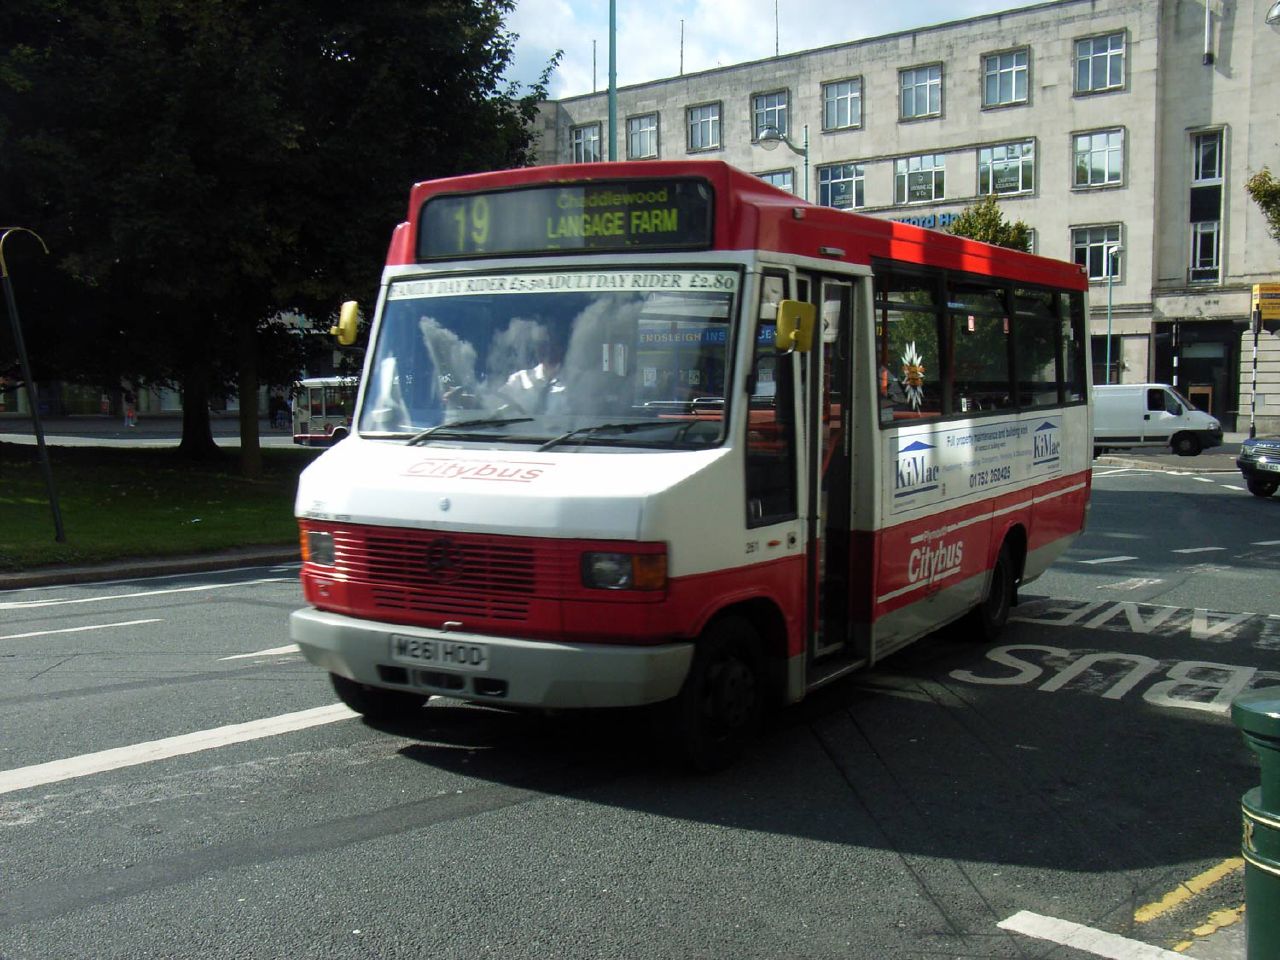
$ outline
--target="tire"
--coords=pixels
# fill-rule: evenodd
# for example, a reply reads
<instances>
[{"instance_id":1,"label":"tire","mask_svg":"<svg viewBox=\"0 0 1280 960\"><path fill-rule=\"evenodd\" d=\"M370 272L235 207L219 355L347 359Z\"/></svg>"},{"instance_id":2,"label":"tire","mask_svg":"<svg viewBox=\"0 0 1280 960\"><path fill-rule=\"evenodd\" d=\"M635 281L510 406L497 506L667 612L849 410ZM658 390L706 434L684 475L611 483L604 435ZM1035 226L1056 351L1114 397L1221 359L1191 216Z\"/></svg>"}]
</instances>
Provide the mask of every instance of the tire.
<instances>
[{"instance_id":1,"label":"tire","mask_svg":"<svg viewBox=\"0 0 1280 960\"><path fill-rule=\"evenodd\" d=\"M1201 450L1201 446L1199 441L1193 434L1187 433L1179 433L1174 436L1171 441L1171 447L1174 453L1180 456L1194 456L1199 454Z\"/></svg>"},{"instance_id":2,"label":"tire","mask_svg":"<svg viewBox=\"0 0 1280 960\"><path fill-rule=\"evenodd\" d=\"M427 699L425 695L374 687L351 680L336 674L329 674L335 692L344 704L371 721L378 722L403 723L413 720L420 712Z\"/></svg>"},{"instance_id":3,"label":"tire","mask_svg":"<svg viewBox=\"0 0 1280 960\"><path fill-rule=\"evenodd\" d=\"M983 642L994 642L1000 635L1006 626L1013 604L1015 595L1016 577L1011 549L1006 541L1001 548L992 569L986 596L967 618L971 633L976 633Z\"/></svg>"},{"instance_id":4,"label":"tire","mask_svg":"<svg viewBox=\"0 0 1280 960\"><path fill-rule=\"evenodd\" d=\"M709 772L726 768L738 759L745 745L757 731L763 711L764 687L760 639L757 632L743 618L729 617L712 623L696 643L693 661L681 692L668 706L669 724L667 734L675 740L673 752L689 767L698 772Z\"/></svg>"},{"instance_id":5,"label":"tire","mask_svg":"<svg viewBox=\"0 0 1280 960\"><path fill-rule=\"evenodd\" d=\"M1272 496L1280 485L1280 480L1263 479L1256 477L1248 477L1246 481L1247 488L1251 494L1264 498Z\"/></svg>"}]
</instances>

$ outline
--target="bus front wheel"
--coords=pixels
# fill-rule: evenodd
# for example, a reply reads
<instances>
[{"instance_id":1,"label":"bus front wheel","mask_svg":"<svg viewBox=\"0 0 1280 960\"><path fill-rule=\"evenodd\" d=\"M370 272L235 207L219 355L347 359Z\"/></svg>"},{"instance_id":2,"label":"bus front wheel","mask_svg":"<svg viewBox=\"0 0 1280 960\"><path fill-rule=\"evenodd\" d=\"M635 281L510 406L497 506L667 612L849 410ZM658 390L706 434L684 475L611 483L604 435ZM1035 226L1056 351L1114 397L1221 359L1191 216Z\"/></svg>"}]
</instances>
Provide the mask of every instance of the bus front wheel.
<instances>
[{"instance_id":1,"label":"bus front wheel","mask_svg":"<svg viewBox=\"0 0 1280 960\"><path fill-rule=\"evenodd\" d=\"M669 735L676 739L676 752L696 771L707 772L725 768L737 759L746 743L757 730L762 713L764 693L760 636L749 623L738 617L728 617L711 624L696 643L693 661L680 694L667 706L671 713Z\"/></svg>"},{"instance_id":2,"label":"bus front wheel","mask_svg":"<svg viewBox=\"0 0 1280 960\"><path fill-rule=\"evenodd\" d=\"M374 722L404 723L413 719L425 704L427 698L423 695L374 687L334 674L330 674L331 683L340 700L351 709Z\"/></svg>"}]
</instances>

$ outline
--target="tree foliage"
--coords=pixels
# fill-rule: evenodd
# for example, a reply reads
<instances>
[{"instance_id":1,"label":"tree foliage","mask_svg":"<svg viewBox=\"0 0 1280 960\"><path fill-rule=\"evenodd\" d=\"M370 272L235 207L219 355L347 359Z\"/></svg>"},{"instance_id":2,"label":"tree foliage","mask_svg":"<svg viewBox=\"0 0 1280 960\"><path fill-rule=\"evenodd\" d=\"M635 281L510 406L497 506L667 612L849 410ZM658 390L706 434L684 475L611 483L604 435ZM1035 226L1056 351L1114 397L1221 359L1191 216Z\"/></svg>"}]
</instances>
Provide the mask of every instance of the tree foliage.
<instances>
[{"instance_id":1,"label":"tree foliage","mask_svg":"<svg viewBox=\"0 0 1280 960\"><path fill-rule=\"evenodd\" d=\"M93 382L124 378L180 384L185 412L183 446L194 454L213 450L207 401L240 388L242 443L256 457L257 383L289 383L298 373L302 338L281 336L280 315L293 310L325 322L342 299L372 292L394 223L404 219L408 187L418 180L523 164L530 160L531 126L550 71L526 94L503 80L516 40L503 26L515 0L373 0L356 6L336 0L200 0L7 0L0 8L0 222L31 226L48 242L56 268L38 277L39 319L61 359L41 372Z\"/></svg>"},{"instance_id":2,"label":"tree foliage","mask_svg":"<svg viewBox=\"0 0 1280 960\"><path fill-rule=\"evenodd\" d=\"M1280 243L1280 179L1272 175L1268 168L1264 167L1261 171L1253 175L1245 184L1245 188L1251 198L1261 209L1267 221L1270 234L1276 241Z\"/></svg>"},{"instance_id":3,"label":"tree foliage","mask_svg":"<svg viewBox=\"0 0 1280 960\"><path fill-rule=\"evenodd\" d=\"M949 230L951 234L1026 252L1030 250L1030 228L1021 220L1011 222L1006 220L994 195L984 195L977 203L965 208L950 225Z\"/></svg>"}]
</instances>

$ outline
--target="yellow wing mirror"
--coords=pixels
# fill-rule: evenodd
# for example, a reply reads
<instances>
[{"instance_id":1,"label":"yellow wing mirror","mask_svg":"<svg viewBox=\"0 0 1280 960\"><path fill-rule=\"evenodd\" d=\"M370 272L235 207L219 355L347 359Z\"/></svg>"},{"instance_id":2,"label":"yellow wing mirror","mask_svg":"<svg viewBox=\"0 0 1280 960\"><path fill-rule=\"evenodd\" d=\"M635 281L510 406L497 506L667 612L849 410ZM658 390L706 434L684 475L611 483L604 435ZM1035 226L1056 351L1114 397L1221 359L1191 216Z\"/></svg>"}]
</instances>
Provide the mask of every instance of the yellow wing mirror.
<instances>
[{"instance_id":1,"label":"yellow wing mirror","mask_svg":"<svg viewBox=\"0 0 1280 960\"><path fill-rule=\"evenodd\" d=\"M816 324L816 309L814 304L793 300L783 300L779 303L776 321L776 349L781 353L808 352L812 349L813 337Z\"/></svg>"},{"instance_id":2,"label":"yellow wing mirror","mask_svg":"<svg viewBox=\"0 0 1280 960\"><path fill-rule=\"evenodd\" d=\"M346 346L354 344L358 336L359 316L358 305L356 301L347 301L342 304L337 325L331 327L330 334L335 337L341 345Z\"/></svg>"}]
</instances>

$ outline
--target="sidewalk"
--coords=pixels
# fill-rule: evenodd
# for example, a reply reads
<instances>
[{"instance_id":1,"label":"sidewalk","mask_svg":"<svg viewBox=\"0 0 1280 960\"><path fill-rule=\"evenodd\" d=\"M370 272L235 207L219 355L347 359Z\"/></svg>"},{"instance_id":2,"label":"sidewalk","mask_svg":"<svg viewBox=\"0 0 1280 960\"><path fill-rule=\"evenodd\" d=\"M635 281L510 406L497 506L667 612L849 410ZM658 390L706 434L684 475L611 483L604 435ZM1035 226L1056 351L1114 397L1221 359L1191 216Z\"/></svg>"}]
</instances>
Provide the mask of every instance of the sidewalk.
<instances>
[{"instance_id":1,"label":"sidewalk","mask_svg":"<svg viewBox=\"0 0 1280 960\"><path fill-rule=\"evenodd\" d=\"M1141 448L1108 450L1092 462L1095 467L1127 467L1169 472L1174 471L1228 473L1239 473L1235 462L1242 442L1247 438L1248 433L1229 433L1224 435L1224 441L1222 445L1190 457L1177 456L1165 448L1145 449Z\"/></svg>"},{"instance_id":2,"label":"sidewalk","mask_svg":"<svg viewBox=\"0 0 1280 960\"><path fill-rule=\"evenodd\" d=\"M180 442L183 428L182 417L176 414L140 414L134 427L126 427L122 417L101 415L41 416L40 423L47 443L51 445L86 445L101 441L149 446ZM35 443L34 430L29 414L0 413L0 442ZM238 445L240 436L239 418L234 414L212 416L210 422L212 436L219 445ZM260 442L271 445L292 444L292 427L273 428L267 418L260 418L258 424Z\"/></svg>"},{"instance_id":3,"label":"sidewalk","mask_svg":"<svg viewBox=\"0 0 1280 960\"><path fill-rule=\"evenodd\" d=\"M21 572L0 572L0 592L31 588L213 571L249 567L300 563L299 546L295 543L289 545L239 548L210 553L150 558L131 558L107 563L72 566L41 567Z\"/></svg>"}]
</instances>

